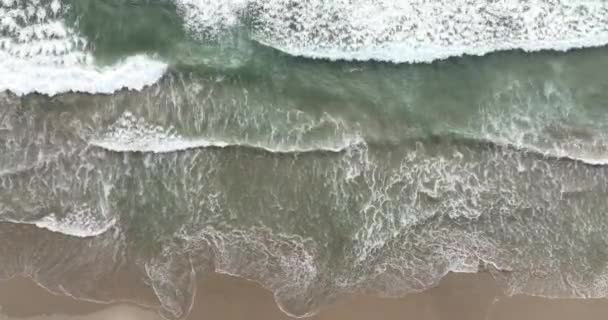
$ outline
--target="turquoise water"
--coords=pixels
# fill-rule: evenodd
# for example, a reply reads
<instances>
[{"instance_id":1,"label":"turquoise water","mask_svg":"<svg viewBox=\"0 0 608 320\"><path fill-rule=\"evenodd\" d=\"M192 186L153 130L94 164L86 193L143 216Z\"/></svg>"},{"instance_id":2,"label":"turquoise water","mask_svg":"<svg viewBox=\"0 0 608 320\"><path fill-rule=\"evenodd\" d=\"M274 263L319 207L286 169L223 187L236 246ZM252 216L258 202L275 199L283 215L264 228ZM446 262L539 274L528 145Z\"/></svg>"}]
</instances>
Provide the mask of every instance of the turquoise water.
<instances>
[{"instance_id":1,"label":"turquoise water","mask_svg":"<svg viewBox=\"0 0 608 320\"><path fill-rule=\"evenodd\" d=\"M508 294L524 293L549 297L605 298L608 232L606 228L608 141L607 79L608 59L602 43L605 24L593 20L605 11L602 3L571 4L540 2L533 10L494 3L478 9L463 7L463 14L475 13L489 25L466 37L465 26L456 24L451 39L428 37L408 44L433 62L421 63L406 51L385 51L406 40L400 31L417 17L436 10L421 2L408 2L417 9L400 7L401 3L365 1L366 10L339 2L226 2L223 6L213 1L0 1L0 71L0 188L1 279L24 273L56 293L102 301L137 301L151 305L168 318L184 318L193 300L195 280L215 271L255 280L273 292L281 309L296 317L315 312L338 297L363 291L381 295L397 296L428 289L449 272L490 272ZM337 13L385 12L386 29L377 30L360 15L360 24ZM128 281L149 291L154 301L116 291L116 285ZM530 22L527 18L548 14L571 21L563 26ZM596 47L560 52L565 43ZM447 22L459 17L459 10L445 8ZM439 48L452 57L437 61ZM495 52L479 56L481 46ZM529 52L535 46L548 50Z\"/></svg>"}]
</instances>

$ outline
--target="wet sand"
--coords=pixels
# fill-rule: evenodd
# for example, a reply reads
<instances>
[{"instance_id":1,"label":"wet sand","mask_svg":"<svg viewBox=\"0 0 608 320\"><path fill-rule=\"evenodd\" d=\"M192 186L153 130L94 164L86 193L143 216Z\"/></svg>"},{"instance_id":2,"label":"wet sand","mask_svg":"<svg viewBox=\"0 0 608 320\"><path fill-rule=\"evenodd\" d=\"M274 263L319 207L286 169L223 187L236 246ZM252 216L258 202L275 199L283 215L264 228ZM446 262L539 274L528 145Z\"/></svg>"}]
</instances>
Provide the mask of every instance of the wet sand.
<instances>
[{"instance_id":1,"label":"wet sand","mask_svg":"<svg viewBox=\"0 0 608 320\"><path fill-rule=\"evenodd\" d=\"M605 319L608 314L608 299L575 300L571 299L547 299L525 296L505 297L497 287L488 273L479 274L449 274L437 287L422 293L412 294L402 298L381 298L364 296L350 297L325 308L310 320L370 320L380 319L387 320L406 319L429 320L504 320L510 319L527 320L563 320L577 319L584 320ZM128 305L102 305L89 302L77 301L68 297L55 296L25 278L16 278L0 283L0 304L2 308L1 320L16 320L20 319L37 320L155 320L161 319L152 311ZM215 275L202 282L199 288L195 305L188 320L214 319L223 320L286 320L290 318L281 312L275 304L271 293L252 282L221 275Z\"/></svg>"}]
</instances>

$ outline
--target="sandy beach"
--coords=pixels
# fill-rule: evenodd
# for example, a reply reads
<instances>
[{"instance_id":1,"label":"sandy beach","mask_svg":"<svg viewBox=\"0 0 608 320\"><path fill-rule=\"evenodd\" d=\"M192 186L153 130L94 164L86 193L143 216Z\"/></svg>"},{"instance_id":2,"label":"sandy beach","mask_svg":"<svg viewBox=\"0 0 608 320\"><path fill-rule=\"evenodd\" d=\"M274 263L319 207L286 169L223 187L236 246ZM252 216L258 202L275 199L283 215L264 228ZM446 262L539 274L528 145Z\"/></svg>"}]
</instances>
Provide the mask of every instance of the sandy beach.
<instances>
[{"instance_id":1,"label":"sandy beach","mask_svg":"<svg viewBox=\"0 0 608 320\"><path fill-rule=\"evenodd\" d=\"M320 320L416 319L433 320L505 320L510 319L529 320L604 319L608 311L608 300L591 300L547 299L524 296L507 297L501 294L490 275L483 274L449 274L437 287L422 293L409 295L398 299L361 296L348 298L326 307L319 314L309 319ZM78 320L151 320L162 319L153 311L125 304L105 305L79 301L66 297L52 295L26 278L16 278L0 283L0 303L2 307L2 315L0 319L7 320L27 319L32 320L59 320L63 319ZM281 312L275 304L271 293L252 282L222 275L214 275L200 283L195 305L188 319L257 320L284 320L291 319Z\"/></svg>"}]
</instances>

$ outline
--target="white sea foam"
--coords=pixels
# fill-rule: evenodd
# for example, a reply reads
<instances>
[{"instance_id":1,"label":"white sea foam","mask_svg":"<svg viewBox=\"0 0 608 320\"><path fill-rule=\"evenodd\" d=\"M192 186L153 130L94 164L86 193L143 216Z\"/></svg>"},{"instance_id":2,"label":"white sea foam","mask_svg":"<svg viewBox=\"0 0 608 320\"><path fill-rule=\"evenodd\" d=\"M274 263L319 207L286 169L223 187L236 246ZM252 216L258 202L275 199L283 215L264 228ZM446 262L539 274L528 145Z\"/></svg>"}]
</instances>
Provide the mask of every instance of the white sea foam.
<instances>
[{"instance_id":1,"label":"white sea foam","mask_svg":"<svg viewBox=\"0 0 608 320\"><path fill-rule=\"evenodd\" d=\"M105 134L90 141L91 145L118 152L133 152L166 153L186 150L190 149L211 147L220 148L235 146L240 146L260 149L276 153L312 152L317 151L340 152L350 147L363 143L363 139L357 135L343 136L335 141L307 142L293 143L288 140L284 141L269 142L251 141L234 137L219 138L215 137L203 138L198 137L190 138L181 135L172 128L152 125L126 111Z\"/></svg>"},{"instance_id":2,"label":"white sea foam","mask_svg":"<svg viewBox=\"0 0 608 320\"><path fill-rule=\"evenodd\" d=\"M103 234L112 228L116 223L116 219L112 218L108 220L103 219L101 220L93 218L89 215L75 214L63 218L59 218L54 214L50 214L36 221L23 221L12 219L1 219L4 221L13 223L33 225L39 228L62 234L81 238L94 237Z\"/></svg>"},{"instance_id":3,"label":"white sea foam","mask_svg":"<svg viewBox=\"0 0 608 320\"><path fill-rule=\"evenodd\" d=\"M108 94L124 88L135 90L139 90L154 83L161 78L166 69L166 65L160 61L156 61L145 56L133 56L120 63L110 67L98 68L92 63L86 65L78 64L63 67L58 65L48 64L38 64L26 59L12 59L5 54L0 53L0 75L0 90L9 90L18 95L23 95L34 92L51 95L67 92L101 93Z\"/></svg>"},{"instance_id":4,"label":"white sea foam","mask_svg":"<svg viewBox=\"0 0 608 320\"><path fill-rule=\"evenodd\" d=\"M74 214L62 219L57 218L56 216L51 214L33 223L35 225L40 228L67 235L78 237L92 237L100 235L104 233L114 226L116 222L116 219L104 220L106 219L101 220L93 219L88 215Z\"/></svg>"},{"instance_id":5,"label":"white sea foam","mask_svg":"<svg viewBox=\"0 0 608 320\"><path fill-rule=\"evenodd\" d=\"M270 229L261 227L257 227L249 229L235 229L228 232L223 232L211 227L207 227L191 232L183 230L179 236L195 248L199 246L205 247L210 245L214 254L214 272L225 274L254 281L274 293L275 301L282 312L294 318L300 318L312 316L316 310L310 309L310 294L318 275L319 270L315 260L318 253L315 243L309 239L296 235L277 233ZM304 309L298 308L298 304L303 302ZM247 260L247 264L242 263ZM291 309L296 306L296 310Z\"/></svg>"},{"instance_id":6,"label":"white sea foam","mask_svg":"<svg viewBox=\"0 0 608 320\"><path fill-rule=\"evenodd\" d=\"M601 46L608 44L608 21L604 20L608 12L608 3L603 1L521 0L502 0L489 2L484 0L419 0L405 1L393 0L331 1L317 0L302 2L287 0L272 0L268 1L246 0L215 1L210 0L176 0L183 14L187 27L195 33L206 36L241 23L241 16L252 22L253 37L260 42L291 54L318 58L356 60L377 60L397 62L427 62L465 54L480 55L499 50L522 49L526 51L535 51L547 49L563 51L575 48Z\"/></svg>"},{"instance_id":7,"label":"white sea foam","mask_svg":"<svg viewBox=\"0 0 608 320\"><path fill-rule=\"evenodd\" d=\"M157 81L165 73L167 65L163 62L144 55L127 57L122 61L110 66L98 66L93 56L87 49L87 39L80 36L76 30L67 26L61 17L69 9L59 0L46 1L22 0L1 0L0 8L0 91L9 90L19 95L35 92L51 95L67 92L110 93L125 88L138 90Z\"/></svg>"},{"instance_id":8,"label":"white sea foam","mask_svg":"<svg viewBox=\"0 0 608 320\"><path fill-rule=\"evenodd\" d=\"M0 221L23 224L33 225L39 228L66 235L83 238L97 236L106 232L116 225L117 219L109 213L106 205L103 201L96 207L85 203L72 205L70 210L61 214L50 212L40 218L16 217L10 212L16 212L9 207L5 207L0 201ZM109 188L105 188L105 198L109 192Z\"/></svg>"}]
</instances>

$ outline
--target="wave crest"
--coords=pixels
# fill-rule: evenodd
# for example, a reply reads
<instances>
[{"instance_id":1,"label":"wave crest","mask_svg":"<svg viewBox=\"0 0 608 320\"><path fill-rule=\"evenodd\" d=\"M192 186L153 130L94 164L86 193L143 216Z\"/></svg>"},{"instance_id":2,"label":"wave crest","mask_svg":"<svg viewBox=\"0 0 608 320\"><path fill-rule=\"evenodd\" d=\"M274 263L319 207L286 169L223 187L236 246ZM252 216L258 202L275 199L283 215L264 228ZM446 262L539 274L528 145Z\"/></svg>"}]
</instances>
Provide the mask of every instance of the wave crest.
<instances>
[{"instance_id":1,"label":"wave crest","mask_svg":"<svg viewBox=\"0 0 608 320\"><path fill-rule=\"evenodd\" d=\"M14 219L0 219L2 221L19 224L33 225L41 229L45 229L59 234L81 238L95 237L105 233L115 226L117 222L116 218L104 219L99 219L98 217L82 212L76 212L61 218L52 213L35 221L21 221Z\"/></svg>"},{"instance_id":2,"label":"wave crest","mask_svg":"<svg viewBox=\"0 0 608 320\"><path fill-rule=\"evenodd\" d=\"M323 141L305 141L292 143L288 138L284 141L259 141L235 138L217 138L213 137L207 138L187 138L178 133L171 127L167 128L146 123L145 120L136 118L133 114L126 112L118 120L107 132L100 137L91 140L89 144L112 151L119 152L166 153L209 147L219 148L236 147L245 147L259 149L274 153L300 153L320 151L327 152L340 152L349 148L363 143L363 139L358 134L342 135L335 139L327 139Z\"/></svg>"},{"instance_id":3,"label":"wave crest","mask_svg":"<svg viewBox=\"0 0 608 320\"><path fill-rule=\"evenodd\" d=\"M165 63L144 55L126 57L120 62L110 66L101 67L97 65L94 57L88 49L88 40L80 36L77 31L64 23L63 17L69 9L67 5L58 0L47 1L13 0L2 0L0 4L0 75L0 91L9 90L19 95L23 95L34 92L51 95L67 92L101 93L108 94L124 88L139 90L146 86L154 83L163 76L167 68Z\"/></svg>"},{"instance_id":4,"label":"wave crest","mask_svg":"<svg viewBox=\"0 0 608 320\"><path fill-rule=\"evenodd\" d=\"M608 41L608 26L604 20L608 10L606 2L541 0L530 4L508 1L437 0L433 1L418 0L410 1L387 0L335 1L316 0L303 2L284 0L261 1L251 0L212 1L208 0L177 0L187 27L194 33L206 37L217 34L232 25L247 24L253 31L253 36L257 41L293 55L340 60L375 60L397 62L428 62L453 56L470 55L482 55L494 51L516 49L535 51L547 49L558 50L605 45Z\"/></svg>"}]
</instances>

